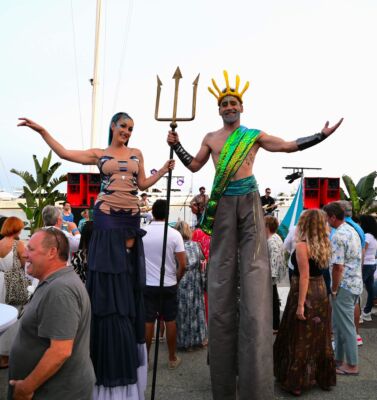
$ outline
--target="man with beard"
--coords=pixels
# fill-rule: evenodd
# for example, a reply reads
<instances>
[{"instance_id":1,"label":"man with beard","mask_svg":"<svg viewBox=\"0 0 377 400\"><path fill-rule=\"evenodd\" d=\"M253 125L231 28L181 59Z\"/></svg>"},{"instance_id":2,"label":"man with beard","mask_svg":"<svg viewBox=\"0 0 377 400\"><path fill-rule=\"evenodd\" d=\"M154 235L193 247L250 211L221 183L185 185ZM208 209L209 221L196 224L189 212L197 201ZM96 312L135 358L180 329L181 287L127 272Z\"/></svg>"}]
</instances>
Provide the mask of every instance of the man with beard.
<instances>
[{"instance_id":1,"label":"man with beard","mask_svg":"<svg viewBox=\"0 0 377 400\"><path fill-rule=\"evenodd\" d=\"M202 230L212 235L208 284L209 304L209 356L212 390L214 400L236 400L238 391L240 400L253 399L273 399L272 360L271 280L262 209L256 181L253 175L253 165L259 147L271 152L293 152L306 149L323 141L337 129L343 120L330 128L328 121L320 133L292 141L287 141L255 129L249 129L240 125L240 116L243 111L242 97L248 86L248 81L243 90L239 91L240 79L237 75L235 88L230 88L227 71L223 71L227 88L221 91L214 80L212 80L216 92L210 87L210 92L216 97L223 126L219 129L206 135L196 156L192 156L182 147L177 132L168 132L168 142L184 165L192 172L200 170L211 156L216 168L216 173L209 201L201 223ZM238 268L240 281L239 323L237 319L237 284Z\"/></svg>"}]
</instances>

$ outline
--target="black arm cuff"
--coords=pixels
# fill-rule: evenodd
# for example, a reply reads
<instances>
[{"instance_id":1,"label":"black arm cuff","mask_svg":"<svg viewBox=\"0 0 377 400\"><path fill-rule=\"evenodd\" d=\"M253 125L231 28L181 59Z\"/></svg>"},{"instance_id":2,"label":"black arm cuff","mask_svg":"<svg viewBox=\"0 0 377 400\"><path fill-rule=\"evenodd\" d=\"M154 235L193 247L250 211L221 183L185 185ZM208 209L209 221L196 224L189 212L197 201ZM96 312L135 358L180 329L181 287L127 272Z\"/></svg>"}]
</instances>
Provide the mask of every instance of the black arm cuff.
<instances>
[{"instance_id":1,"label":"black arm cuff","mask_svg":"<svg viewBox=\"0 0 377 400\"><path fill-rule=\"evenodd\" d=\"M310 136L299 138L296 141L297 146L300 151L311 147L323 141L327 136L323 135L325 134L321 132Z\"/></svg>"},{"instance_id":2,"label":"black arm cuff","mask_svg":"<svg viewBox=\"0 0 377 400\"><path fill-rule=\"evenodd\" d=\"M172 147L177 156L186 167L190 165L193 159L193 155L192 157L182 146L180 142L179 142L172 146Z\"/></svg>"}]
</instances>

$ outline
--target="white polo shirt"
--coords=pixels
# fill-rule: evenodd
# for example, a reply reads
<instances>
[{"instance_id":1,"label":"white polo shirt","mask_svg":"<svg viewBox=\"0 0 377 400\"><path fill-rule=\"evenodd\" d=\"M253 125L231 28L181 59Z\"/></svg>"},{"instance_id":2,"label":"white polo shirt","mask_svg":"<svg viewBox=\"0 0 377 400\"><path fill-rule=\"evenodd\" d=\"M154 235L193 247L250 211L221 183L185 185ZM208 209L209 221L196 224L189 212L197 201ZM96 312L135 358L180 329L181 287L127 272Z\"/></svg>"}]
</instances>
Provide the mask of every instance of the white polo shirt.
<instances>
[{"instance_id":1,"label":"white polo shirt","mask_svg":"<svg viewBox=\"0 0 377 400\"><path fill-rule=\"evenodd\" d=\"M148 233L143 238L146 266L146 286L160 286L160 275L162 256L162 252L165 221L152 221L152 223L142 228ZM177 265L175 257L175 253L184 252L185 250L183 238L179 232L169 226L168 230L166 251L164 285L166 287L172 286L177 284L177 279L176 275L177 269Z\"/></svg>"}]
</instances>

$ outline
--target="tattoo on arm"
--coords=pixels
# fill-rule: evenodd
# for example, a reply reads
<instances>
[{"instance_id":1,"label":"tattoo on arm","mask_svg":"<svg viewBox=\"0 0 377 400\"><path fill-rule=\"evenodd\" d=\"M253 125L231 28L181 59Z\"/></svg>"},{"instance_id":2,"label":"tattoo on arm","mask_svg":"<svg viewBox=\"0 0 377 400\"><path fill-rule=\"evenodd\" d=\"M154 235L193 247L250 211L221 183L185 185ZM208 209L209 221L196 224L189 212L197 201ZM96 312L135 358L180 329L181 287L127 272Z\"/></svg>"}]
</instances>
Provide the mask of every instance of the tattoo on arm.
<instances>
[{"instance_id":1,"label":"tattoo on arm","mask_svg":"<svg viewBox=\"0 0 377 400\"><path fill-rule=\"evenodd\" d=\"M173 149L177 156L186 167L190 165L193 159L193 155L192 157L182 146L180 142L177 142L173 147Z\"/></svg>"},{"instance_id":2,"label":"tattoo on arm","mask_svg":"<svg viewBox=\"0 0 377 400\"><path fill-rule=\"evenodd\" d=\"M301 151L316 145L326 139L326 137L324 133L320 132L310 136L299 138L296 141L298 148Z\"/></svg>"}]
</instances>

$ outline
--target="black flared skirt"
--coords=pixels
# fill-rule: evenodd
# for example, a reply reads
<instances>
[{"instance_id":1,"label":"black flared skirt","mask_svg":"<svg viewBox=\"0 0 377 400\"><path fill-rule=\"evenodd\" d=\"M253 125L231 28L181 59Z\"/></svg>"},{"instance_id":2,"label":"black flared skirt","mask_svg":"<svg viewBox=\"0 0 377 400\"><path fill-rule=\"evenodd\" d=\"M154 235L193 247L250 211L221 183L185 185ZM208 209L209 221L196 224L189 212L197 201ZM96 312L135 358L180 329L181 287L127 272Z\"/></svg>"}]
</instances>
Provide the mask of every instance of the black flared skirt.
<instances>
[{"instance_id":1,"label":"black flared skirt","mask_svg":"<svg viewBox=\"0 0 377 400\"><path fill-rule=\"evenodd\" d=\"M107 387L124 386L137 383L137 369L140 365L140 358L138 353L139 345L145 343L143 289L145 285L145 262L142 238L146 232L139 228L141 218L122 211L105 214L96 206L94 213L94 223L88 256L88 272L86 285L91 300L92 312L90 351L97 379L96 384ZM126 250L126 241L129 237L135 239L135 244L131 250Z\"/></svg>"}]
</instances>

